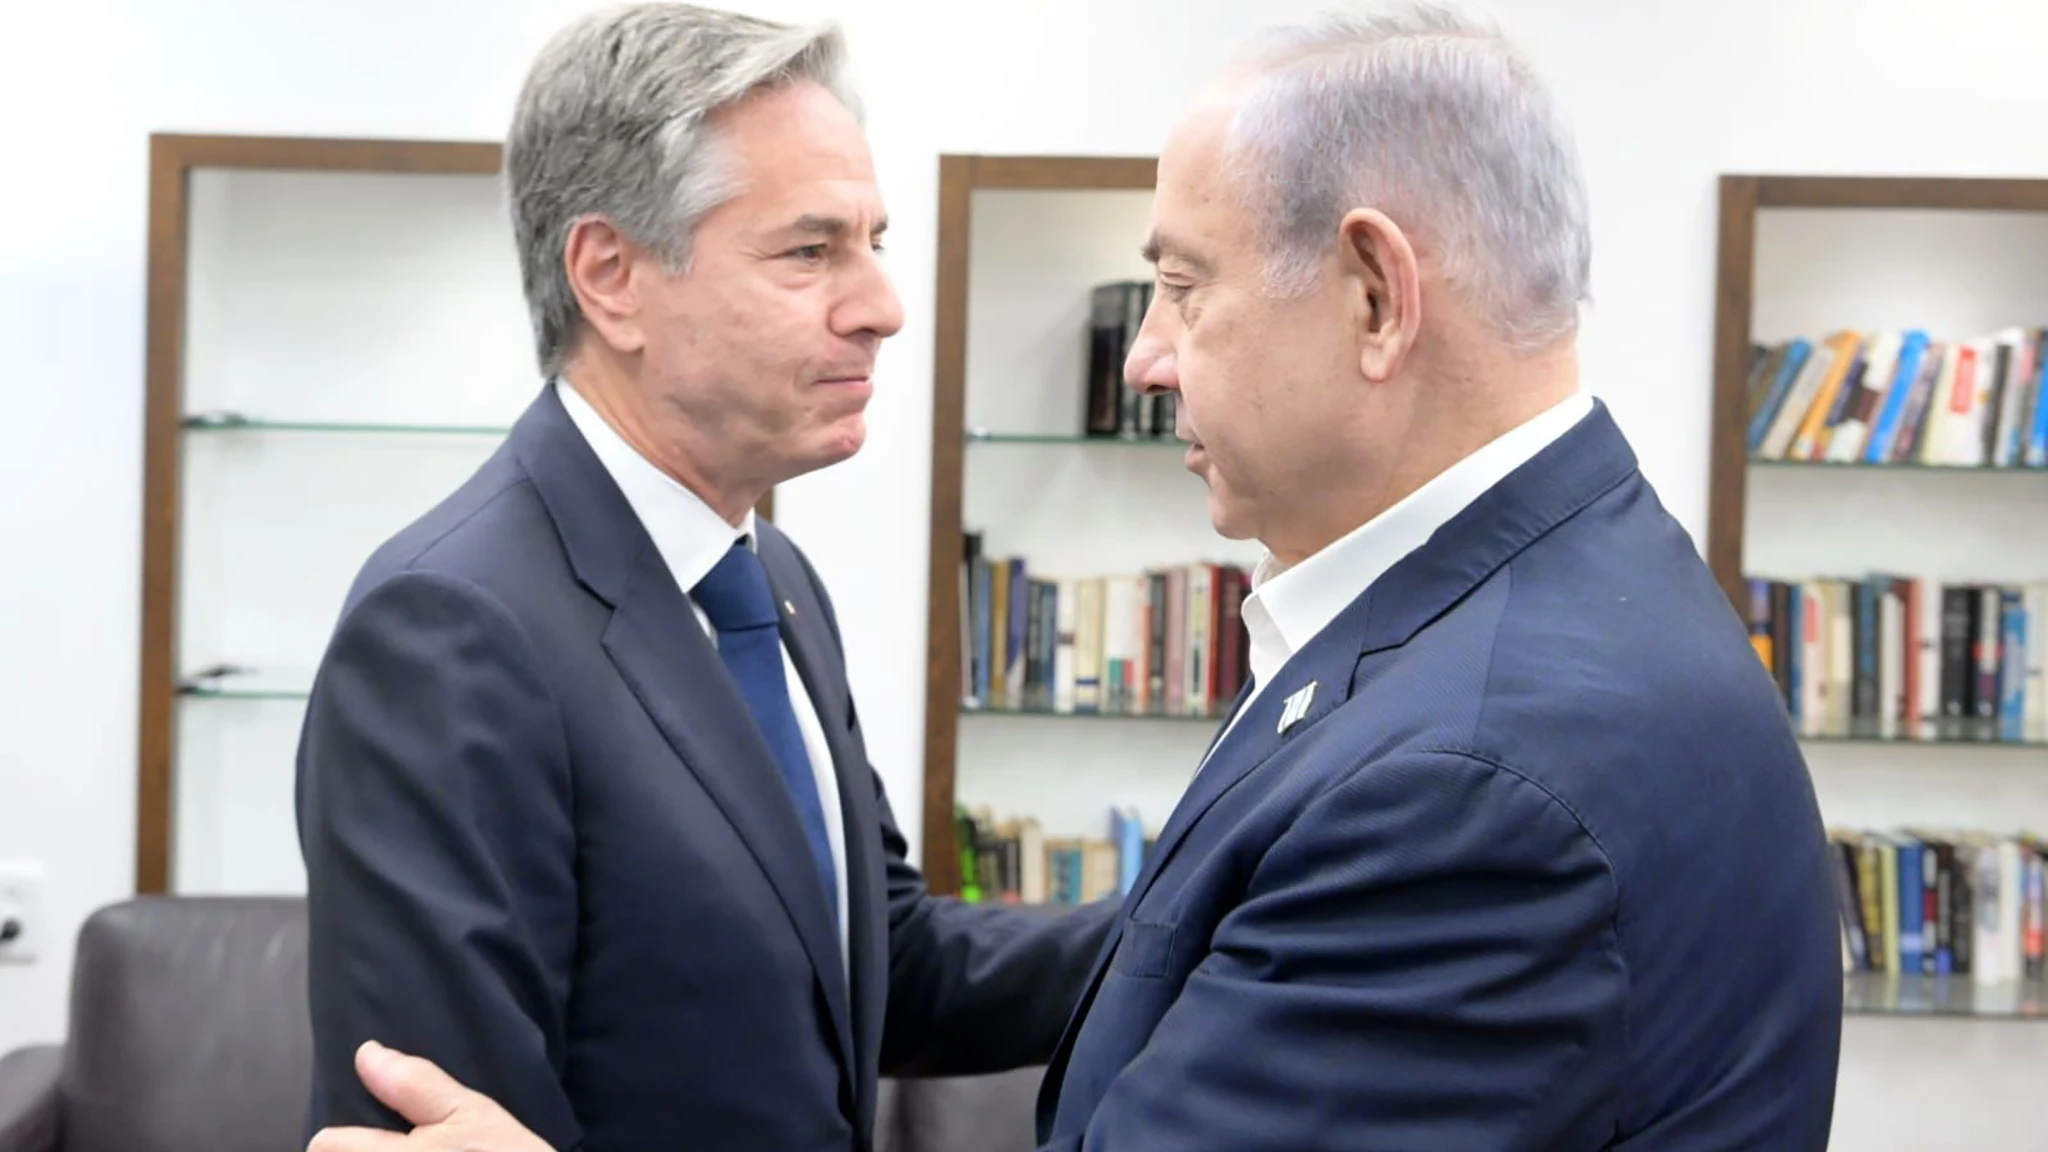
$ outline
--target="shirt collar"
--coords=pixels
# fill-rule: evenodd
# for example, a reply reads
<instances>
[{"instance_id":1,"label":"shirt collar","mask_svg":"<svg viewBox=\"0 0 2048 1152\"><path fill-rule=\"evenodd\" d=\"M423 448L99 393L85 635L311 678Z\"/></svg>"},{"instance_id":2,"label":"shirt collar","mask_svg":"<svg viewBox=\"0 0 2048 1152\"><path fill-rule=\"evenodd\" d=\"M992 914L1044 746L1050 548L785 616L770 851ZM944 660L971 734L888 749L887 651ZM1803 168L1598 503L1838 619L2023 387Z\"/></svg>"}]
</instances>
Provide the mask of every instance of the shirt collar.
<instances>
[{"instance_id":1,"label":"shirt collar","mask_svg":"<svg viewBox=\"0 0 2048 1152\"><path fill-rule=\"evenodd\" d=\"M1591 396L1581 390L1467 456L1371 520L1290 568L1269 553L1257 564L1242 611L1249 639L1249 664L1255 685L1268 684L1287 660L1396 563L1426 542L1443 524L1563 434L1592 410Z\"/></svg>"},{"instance_id":2,"label":"shirt collar","mask_svg":"<svg viewBox=\"0 0 2048 1152\"><path fill-rule=\"evenodd\" d=\"M754 547L754 511L749 509L738 528L724 520L703 499L646 459L620 436L566 380L553 382L562 404L646 530L682 591L688 596L739 539Z\"/></svg>"}]
</instances>

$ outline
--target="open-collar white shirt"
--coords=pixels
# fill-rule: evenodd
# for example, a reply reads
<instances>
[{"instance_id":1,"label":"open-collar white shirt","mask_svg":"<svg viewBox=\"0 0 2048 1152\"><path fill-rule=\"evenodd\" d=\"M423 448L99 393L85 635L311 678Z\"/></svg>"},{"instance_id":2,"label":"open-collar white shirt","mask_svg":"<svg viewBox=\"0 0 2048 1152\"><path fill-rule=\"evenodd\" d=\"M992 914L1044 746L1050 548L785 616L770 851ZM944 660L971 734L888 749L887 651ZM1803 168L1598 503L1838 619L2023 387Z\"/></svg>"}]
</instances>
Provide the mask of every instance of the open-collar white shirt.
<instances>
[{"instance_id":1,"label":"open-collar white shirt","mask_svg":"<svg viewBox=\"0 0 2048 1152\"><path fill-rule=\"evenodd\" d=\"M1419 547L1472 502L1564 434L1593 409L1590 395L1581 390L1457 462L1390 508L1290 568L1268 553L1256 567L1241 613L1248 633L1251 691L1237 715L1242 715L1292 656L1319 634L1336 616L1398 562Z\"/></svg>"}]
</instances>

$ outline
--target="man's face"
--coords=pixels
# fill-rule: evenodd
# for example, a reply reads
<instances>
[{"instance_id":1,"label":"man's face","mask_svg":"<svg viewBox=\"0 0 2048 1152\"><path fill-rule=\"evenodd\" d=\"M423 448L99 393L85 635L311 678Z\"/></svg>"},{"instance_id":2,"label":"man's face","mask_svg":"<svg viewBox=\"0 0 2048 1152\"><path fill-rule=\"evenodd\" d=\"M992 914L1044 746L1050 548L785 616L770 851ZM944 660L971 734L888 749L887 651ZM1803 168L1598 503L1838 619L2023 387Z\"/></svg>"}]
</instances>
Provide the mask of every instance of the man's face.
<instances>
[{"instance_id":1,"label":"man's face","mask_svg":"<svg viewBox=\"0 0 2048 1152\"><path fill-rule=\"evenodd\" d=\"M1254 220L1219 167L1234 94L1225 88L1197 104L1174 130L1160 156L1148 254L1157 267L1154 298L1126 364L1126 380L1140 391L1177 390L1178 436L1191 442L1186 463L1209 487L1211 522L1225 538L1258 539L1280 552L1289 531L1290 508L1314 503L1318 475L1344 466L1350 429L1357 423L1357 359L1352 353L1340 278L1326 275L1320 287L1284 300L1267 292Z\"/></svg>"},{"instance_id":2,"label":"man's face","mask_svg":"<svg viewBox=\"0 0 2048 1152\"><path fill-rule=\"evenodd\" d=\"M879 344L903 325L901 306L877 253L886 218L864 134L854 117L822 86L803 84L761 93L714 118L742 180L742 191L703 218L692 239L690 269L672 278L645 264L636 273L640 298L641 375L668 436L679 442L685 457L722 484L748 480L769 486L852 456L865 440L864 414Z\"/></svg>"}]
</instances>

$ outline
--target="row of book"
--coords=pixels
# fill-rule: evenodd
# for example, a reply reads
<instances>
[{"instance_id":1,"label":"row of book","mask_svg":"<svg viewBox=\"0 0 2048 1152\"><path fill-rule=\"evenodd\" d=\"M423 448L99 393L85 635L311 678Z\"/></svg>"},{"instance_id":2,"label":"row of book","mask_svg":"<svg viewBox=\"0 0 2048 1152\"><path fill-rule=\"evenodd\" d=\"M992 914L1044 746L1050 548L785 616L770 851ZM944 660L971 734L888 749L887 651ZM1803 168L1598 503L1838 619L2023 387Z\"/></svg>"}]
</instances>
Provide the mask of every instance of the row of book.
<instances>
[{"instance_id":1,"label":"row of book","mask_svg":"<svg viewBox=\"0 0 2048 1152\"><path fill-rule=\"evenodd\" d=\"M1842 953L1845 972L1966 976L1981 984L2043 979L2048 934L2048 842L2031 833L2004 834L1978 830L1883 830L1831 828L1829 832L1842 922Z\"/></svg>"},{"instance_id":2,"label":"row of book","mask_svg":"<svg viewBox=\"0 0 2048 1152\"><path fill-rule=\"evenodd\" d=\"M1953 582L1880 573L1855 578L1749 579L1749 624L1753 646L1773 674L1797 731L1803 736L1955 741L2048 742L2048 582L2017 584Z\"/></svg>"},{"instance_id":3,"label":"row of book","mask_svg":"<svg viewBox=\"0 0 2048 1152\"><path fill-rule=\"evenodd\" d=\"M2048 328L2010 328L1984 335L1943 340L1918 329L1864 332L1841 330L1819 339L1802 338L1752 346L1747 396L1747 448L1754 459L1866 464L1911 463L1952 466L2048 467L2048 402L2043 401L2043 377L2048 374Z\"/></svg>"},{"instance_id":4,"label":"row of book","mask_svg":"<svg viewBox=\"0 0 2048 1152\"><path fill-rule=\"evenodd\" d=\"M1978 830L1875 830L1829 828L1840 915L1843 971L1902 975L1966 976L1981 984L2044 979L2048 971L2048 842L2030 833L2002 834ZM1129 893L1156 840L1133 808L1111 808L1104 836L1046 836L1037 817L996 818L987 807L955 809L964 901L978 903L1078 905Z\"/></svg>"},{"instance_id":5,"label":"row of book","mask_svg":"<svg viewBox=\"0 0 2048 1152\"><path fill-rule=\"evenodd\" d=\"M1104 837L1047 837L1037 817L996 818L987 807L956 807L956 831L961 859L961 896L968 902L1076 905L1129 893L1155 840L1133 808L1111 808Z\"/></svg>"},{"instance_id":6,"label":"row of book","mask_svg":"<svg viewBox=\"0 0 2048 1152\"><path fill-rule=\"evenodd\" d=\"M977 709L1091 714L1205 716L1227 707L1248 679L1248 641L1240 613L1250 582L1247 570L1232 564L1196 562L1119 575L1057 575L1031 569L1023 557L984 555L981 533L969 532L961 572L962 695L967 707Z\"/></svg>"},{"instance_id":7,"label":"row of book","mask_svg":"<svg viewBox=\"0 0 2048 1152\"><path fill-rule=\"evenodd\" d=\"M2031 833L1920 829L1881 830L1832 827L1828 832L1840 912L1843 971L1897 975L1966 976L1981 985L2048 978L2048 842ZM987 807L956 808L963 899L972 902L1078 905L1129 893L1156 839L1133 808L1111 808L1104 836L1049 837L1035 817L996 818Z\"/></svg>"},{"instance_id":8,"label":"row of book","mask_svg":"<svg viewBox=\"0 0 2048 1152\"><path fill-rule=\"evenodd\" d=\"M1093 286L1090 294L1087 377L1084 383L1082 434L1092 438L1174 439L1176 396L1170 392L1143 396L1127 386L1124 373L1126 362L1152 298L1153 284L1147 281L1114 281Z\"/></svg>"}]
</instances>

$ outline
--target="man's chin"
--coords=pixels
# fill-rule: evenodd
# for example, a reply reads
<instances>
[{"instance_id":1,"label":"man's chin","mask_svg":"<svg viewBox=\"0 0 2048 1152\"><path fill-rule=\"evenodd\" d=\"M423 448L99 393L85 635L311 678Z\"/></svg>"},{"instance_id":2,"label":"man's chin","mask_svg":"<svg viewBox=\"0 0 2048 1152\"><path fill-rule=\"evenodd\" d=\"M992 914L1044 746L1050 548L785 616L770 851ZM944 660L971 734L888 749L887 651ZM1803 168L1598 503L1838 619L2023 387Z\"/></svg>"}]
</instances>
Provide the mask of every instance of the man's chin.
<instances>
[{"instance_id":1,"label":"man's chin","mask_svg":"<svg viewBox=\"0 0 2048 1152\"><path fill-rule=\"evenodd\" d=\"M1255 535L1254 518L1240 505L1232 499L1228 491L1219 487L1212 478L1204 476L1204 480L1209 486L1209 515L1213 529L1221 538L1237 541L1252 539Z\"/></svg>"},{"instance_id":2,"label":"man's chin","mask_svg":"<svg viewBox=\"0 0 2048 1152\"><path fill-rule=\"evenodd\" d=\"M819 470L846 461L857 455L866 442L865 419L857 415L840 420L821 430L812 439L812 444L802 463L806 472Z\"/></svg>"}]
</instances>

